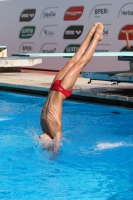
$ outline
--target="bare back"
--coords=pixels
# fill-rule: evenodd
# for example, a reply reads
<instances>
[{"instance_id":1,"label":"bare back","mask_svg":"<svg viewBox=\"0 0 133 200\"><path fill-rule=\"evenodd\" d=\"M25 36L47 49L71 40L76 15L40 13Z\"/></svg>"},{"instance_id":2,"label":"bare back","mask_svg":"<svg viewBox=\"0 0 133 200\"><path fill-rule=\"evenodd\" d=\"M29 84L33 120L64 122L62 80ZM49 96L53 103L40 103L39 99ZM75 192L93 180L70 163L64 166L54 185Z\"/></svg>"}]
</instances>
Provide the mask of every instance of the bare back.
<instances>
[{"instance_id":1,"label":"bare back","mask_svg":"<svg viewBox=\"0 0 133 200\"><path fill-rule=\"evenodd\" d=\"M42 129L45 134L49 135L51 139L60 139L62 134L62 103L65 98L62 94L56 91L50 91L46 102L42 110L41 117L40 121Z\"/></svg>"}]
</instances>

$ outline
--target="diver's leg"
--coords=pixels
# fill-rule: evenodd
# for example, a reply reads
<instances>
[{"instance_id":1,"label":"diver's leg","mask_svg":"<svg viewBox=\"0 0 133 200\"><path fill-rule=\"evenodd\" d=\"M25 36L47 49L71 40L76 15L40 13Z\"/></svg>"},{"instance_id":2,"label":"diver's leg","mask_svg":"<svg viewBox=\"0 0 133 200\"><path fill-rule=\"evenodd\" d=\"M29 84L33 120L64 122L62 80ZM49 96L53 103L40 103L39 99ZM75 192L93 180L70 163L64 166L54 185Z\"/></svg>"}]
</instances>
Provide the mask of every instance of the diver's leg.
<instances>
[{"instance_id":1,"label":"diver's leg","mask_svg":"<svg viewBox=\"0 0 133 200\"><path fill-rule=\"evenodd\" d=\"M98 22L94 24L91 28L89 32L83 42L80 46L78 50L75 54L68 62L57 74L55 77L53 82L55 82L55 80L62 80L62 79L71 67L80 59L88 47L88 45L89 45L93 35L94 35L96 29L98 25L99 24L101 23Z\"/></svg>"},{"instance_id":2,"label":"diver's leg","mask_svg":"<svg viewBox=\"0 0 133 200\"><path fill-rule=\"evenodd\" d=\"M131 49L130 48L129 35L129 33L127 32L125 33L126 39L126 44L127 42L126 47L127 49Z\"/></svg>"},{"instance_id":3,"label":"diver's leg","mask_svg":"<svg viewBox=\"0 0 133 200\"><path fill-rule=\"evenodd\" d=\"M132 34L133 33L133 29L125 32L126 40L126 44L127 42L126 47L128 49L130 49L130 45L129 34Z\"/></svg>"},{"instance_id":4,"label":"diver's leg","mask_svg":"<svg viewBox=\"0 0 133 200\"><path fill-rule=\"evenodd\" d=\"M79 60L71 67L63 78L61 82L61 85L67 90L73 89L72 88L76 81L79 76L79 75L81 71L84 67L91 59L92 58L96 48L99 41L102 40L103 36L103 25L101 24L100 23L97 27L91 43L85 52Z\"/></svg>"}]
</instances>

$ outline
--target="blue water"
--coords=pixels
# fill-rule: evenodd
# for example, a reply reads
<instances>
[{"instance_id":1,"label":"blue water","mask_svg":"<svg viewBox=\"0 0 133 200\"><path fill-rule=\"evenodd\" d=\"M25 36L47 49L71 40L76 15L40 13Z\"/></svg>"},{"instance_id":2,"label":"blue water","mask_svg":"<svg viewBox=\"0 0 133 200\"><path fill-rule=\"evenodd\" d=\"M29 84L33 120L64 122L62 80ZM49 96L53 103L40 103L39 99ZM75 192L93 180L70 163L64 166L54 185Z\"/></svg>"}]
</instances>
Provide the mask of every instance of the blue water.
<instances>
[{"instance_id":1,"label":"blue water","mask_svg":"<svg viewBox=\"0 0 133 200\"><path fill-rule=\"evenodd\" d=\"M42 132L39 121L41 110L46 98L42 97L30 96L19 94L0 92L0 199L3 200L53 200L95 200L129 200L133 199L133 110L111 106L106 106L94 104L65 101L63 105L63 136L61 148L57 156L53 158L51 154L43 150L38 141L38 137Z\"/></svg>"}]
</instances>

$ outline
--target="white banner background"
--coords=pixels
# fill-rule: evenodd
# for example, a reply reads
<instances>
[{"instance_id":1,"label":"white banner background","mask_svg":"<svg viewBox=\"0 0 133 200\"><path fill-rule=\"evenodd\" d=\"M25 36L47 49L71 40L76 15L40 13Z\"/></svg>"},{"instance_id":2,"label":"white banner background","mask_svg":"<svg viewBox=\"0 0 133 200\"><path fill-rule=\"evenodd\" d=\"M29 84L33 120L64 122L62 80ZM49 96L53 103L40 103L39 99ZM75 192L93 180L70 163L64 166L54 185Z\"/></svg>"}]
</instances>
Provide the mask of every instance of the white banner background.
<instances>
[{"instance_id":1,"label":"white banner background","mask_svg":"<svg viewBox=\"0 0 133 200\"><path fill-rule=\"evenodd\" d=\"M129 25L133 26L133 3L129 2L125 0L92 0L88 1L84 0L63 1L59 0L48 0L50 1L42 0L13 0L9 1L0 1L0 25L1 29L0 34L0 46L4 45L7 46L8 52L8 56L14 53L20 53L24 52L29 53L40 53L50 51L57 53L61 53L65 50L68 45L80 45L84 39L88 32L90 28L94 23L98 21L104 23L105 31L104 38L97 47L96 51L101 51L118 52L122 50L126 45L126 40L118 40L119 33L124 26ZM106 71L110 71L129 70L129 62L125 61L118 61L117 57L93 57L89 64L88 63L82 71L95 72ZM48 57L50 58L43 58L43 63L40 65L34 66L34 68L42 69L57 70L61 69L67 62L70 58L63 58L59 57L55 58ZM71 26L83 26L83 31L79 38L75 39L62 39L66 29ZM67 10L72 7L78 7L76 6L83 7L83 12L80 17L76 20L72 20L64 21L64 16ZM23 27L27 27L28 31L30 27L35 27L35 32L31 38L19 38L20 32L22 33ZM29 16L33 19L29 21L19 21L21 15L22 18L22 12L26 10L30 10L35 8L35 16L32 12ZM50 15L51 12L54 17L43 17ZM133 46L133 42L131 39L131 46ZM46 30L48 34L46 35ZM97 13L99 10L99 14Z\"/></svg>"}]
</instances>

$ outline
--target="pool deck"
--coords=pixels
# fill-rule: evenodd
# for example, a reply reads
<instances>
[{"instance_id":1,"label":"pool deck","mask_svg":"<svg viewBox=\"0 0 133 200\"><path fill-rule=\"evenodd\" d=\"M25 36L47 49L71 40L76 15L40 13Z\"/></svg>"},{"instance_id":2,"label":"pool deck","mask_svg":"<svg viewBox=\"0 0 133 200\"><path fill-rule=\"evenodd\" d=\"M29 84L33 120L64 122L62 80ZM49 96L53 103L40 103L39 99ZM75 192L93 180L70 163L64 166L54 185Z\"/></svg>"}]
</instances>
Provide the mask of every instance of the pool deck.
<instances>
[{"instance_id":1,"label":"pool deck","mask_svg":"<svg viewBox=\"0 0 133 200\"><path fill-rule=\"evenodd\" d=\"M70 99L97 103L115 105L120 106L133 108L133 83L122 83L122 82L117 85L115 82L105 81L93 80L89 84L90 79L86 78L79 77L74 86L72 95L71 95ZM20 72L0 73L0 89L3 90L10 91L21 92L46 96L49 90L49 88L56 73L56 72L41 71L33 70L28 70L24 69Z\"/></svg>"}]
</instances>

